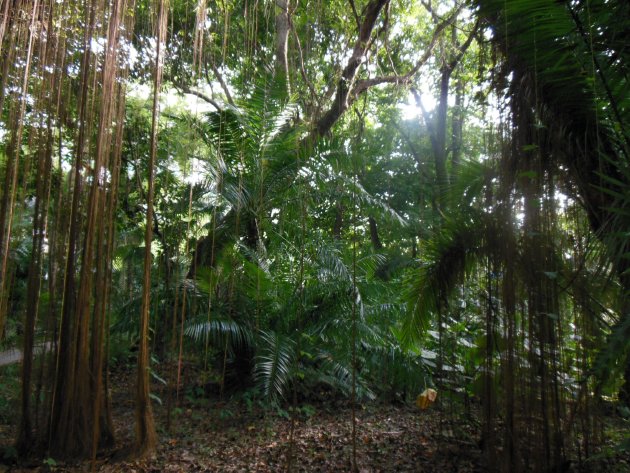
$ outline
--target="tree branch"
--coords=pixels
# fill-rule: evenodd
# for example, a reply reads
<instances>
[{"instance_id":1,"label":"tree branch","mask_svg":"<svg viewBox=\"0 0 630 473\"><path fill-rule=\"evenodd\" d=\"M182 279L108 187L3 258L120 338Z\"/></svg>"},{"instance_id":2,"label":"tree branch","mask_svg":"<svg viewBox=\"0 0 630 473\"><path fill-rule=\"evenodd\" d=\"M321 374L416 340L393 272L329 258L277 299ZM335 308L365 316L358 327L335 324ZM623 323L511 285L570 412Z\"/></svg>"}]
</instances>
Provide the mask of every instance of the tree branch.
<instances>
[{"instance_id":1,"label":"tree branch","mask_svg":"<svg viewBox=\"0 0 630 473\"><path fill-rule=\"evenodd\" d=\"M349 0L349 2L351 6L353 14L354 17L356 22L357 30L358 31L360 30L361 26L360 18L355 5L354 0Z\"/></svg>"},{"instance_id":2,"label":"tree branch","mask_svg":"<svg viewBox=\"0 0 630 473\"><path fill-rule=\"evenodd\" d=\"M440 35L445 28L452 24L456 17L459 11L462 7L460 6L456 12L437 26L434 31L430 42L421 58L416 63L413 68L403 75L397 75L383 76L362 80L358 82L355 88L355 95L359 95L371 87L385 83L401 85L405 85L409 83L413 77L419 70L429 59Z\"/></svg>"},{"instance_id":3,"label":"tree branch","mask_svg":"<svg viewBox=\"0 0 630 473\"><path fill-rule=\"evenodd\" d=\"M210 104L214 107L219 111L223 110L219 103L214 100L214 99L199 91L192 89L184 85L180 85L175 87L181 92L185 94L189 94L197 97Z\"/></svg>"},{"instance_id":4,"label":"tree branch","mask_svg":"<svg viewBox=\"0 0 630 473\"><path fill-rule=\"evenodd\" d=\"M481 20L477 19L465 42L458 47L457 53L448 64L449 71L452 71L456 68L460 61L472 42L477 33L480 22Z\"/></svg>"},{"instance_id":5,"label":"tree branch","mask_svg":"<svg viewBox=\"0 0 630 473\"><path fill-rule=\"evenodd\" d=\"M306 72L304 64L304 59L303 52L299 36L296 31L292 19L289 15L289 26L292 33L297 46L298 54L299 58L300 72L304 81L306 84L311 94L311 101L317 95L315 91L314 87L312 83L309 79Z\"/></svg>"},{"instance_id":6,"label":"tree branch","mask_svg":"<svg viewBox=\"0 0 630 473\"><path fill-rule=\"evenodd\" d=\"M218 70L214 64L210 64L209 66L220 85L225 95L227 100L230 105L235 106L234 101L224 80L221 73Z\"/></svg>"},{"instance_id":7,"label":"tree branch","mask_svg":"<svg viewBox=\"0 0 630 473\"><path fill-rule=\"evenodd\" d=\"M433 8L431 1L429 1L421 0L421 3L430 14L434 21L439 21L439 17Z\"/></svg>"},{"instance_id":8,"label":"tree branch","mask_svg":"<svg viewBox=\"0 0 630 473\"><path fill-rule=\"evenodd\" d=\"M359 35L355 43L352 54L342 72L341 77L338 82L332 105L317 121L309 137L313 141L326 134L359 95L376 85L385 83L396 84L408 84L416 73L429 59L442 31L455 21L464 4L458 5L449 17L436 26L429 43L423 55L409 71L403 75L391 75L361 80L355 83L359 68L363 61L368 49L372 43L372 34L378 18L384 6L388 4L390 0L371 0L365 8L365 14L359 30Z\"/></svg>"},{"instance_id":9,"label":"tree branch","mask_svg":"<svg viewBox=\"0 0 630 473\"><path fill-rule=\"evenodd\" d=\"M371 35L383 6L390 0L371 0L365 9L365 15L359 29L359 34L354 46L352 54L347 63L338 82L335 97L331 106L328 110L318 121L312 134L316 137L320 137L327 133L338 119L347 109L349 105L348 99L352 90L358 69L362 62L370 42Z\"/></svg>"}]
</instances>

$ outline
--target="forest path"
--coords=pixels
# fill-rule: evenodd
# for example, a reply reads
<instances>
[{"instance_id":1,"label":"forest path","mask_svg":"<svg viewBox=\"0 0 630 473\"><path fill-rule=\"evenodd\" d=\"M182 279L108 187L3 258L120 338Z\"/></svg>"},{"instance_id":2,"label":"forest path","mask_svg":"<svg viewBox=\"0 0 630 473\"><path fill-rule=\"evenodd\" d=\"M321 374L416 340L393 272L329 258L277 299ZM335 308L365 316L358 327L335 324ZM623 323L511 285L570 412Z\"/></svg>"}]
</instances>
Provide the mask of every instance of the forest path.
<instances>
[{"instance_id":1,"label":"forest path","mask_svg":"<svg viewBox=\"0 0 630 473\"><path fill-rule=\"evenodd\" d=\"M22 351L18 348L13 348L0 353L0 367L9 365L20 362L23 357ZM51 350L52 346L52 342L48 342L41 344L37 345L34 349L34 354L38 355Z\"/></svg>"}]
</instances>

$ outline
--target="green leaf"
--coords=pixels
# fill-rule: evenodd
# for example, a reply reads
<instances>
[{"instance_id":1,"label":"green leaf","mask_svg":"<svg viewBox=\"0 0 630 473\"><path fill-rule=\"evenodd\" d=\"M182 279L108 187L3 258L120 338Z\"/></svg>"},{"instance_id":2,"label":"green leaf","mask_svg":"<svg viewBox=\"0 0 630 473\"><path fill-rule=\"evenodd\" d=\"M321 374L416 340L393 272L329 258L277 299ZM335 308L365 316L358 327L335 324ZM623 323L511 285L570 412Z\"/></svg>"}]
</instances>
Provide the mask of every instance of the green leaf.
<instances>
[{"instance_id":1,"label":"green leaf","mask_svg":"<svg viewBox=\"0 0 630 473\"><path fill-rule=\"evenodd\" d=\"M167 385L167 381L161 377L153 370L151 370L150 373L152 378L154 379L163 385Z\"/></svg>"},{"instance_id":2,"label":"green leaf","mask_svg":"<svg viewBox=\"0 0 630 473\"><path fill-rule=\"evenodd\" d=\"M522 171L518 173L518 177L523 178L523 177L533 179L537 177L538 175L539 174L535 171L531 170L526 170L528 171Z\"/></svg>"},{"instance_id":3,"label":"green leaf","mask_svg":"<svg viewBox=\"0 0 630 473\"><path fill-rule=\"evenodd\" d=\"M161 406L163 403L160 397L158 396L154 393L149 393L149 397L156 402Z\"/></svg>"}]
</instances>

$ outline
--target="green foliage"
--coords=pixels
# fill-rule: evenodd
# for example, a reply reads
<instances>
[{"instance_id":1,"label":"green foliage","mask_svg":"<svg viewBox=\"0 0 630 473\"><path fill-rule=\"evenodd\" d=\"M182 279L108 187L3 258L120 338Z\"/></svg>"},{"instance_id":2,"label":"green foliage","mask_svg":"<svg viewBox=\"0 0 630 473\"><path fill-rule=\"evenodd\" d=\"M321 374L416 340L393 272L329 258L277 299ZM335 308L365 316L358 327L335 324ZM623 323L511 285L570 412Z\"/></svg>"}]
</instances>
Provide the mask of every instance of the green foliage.
<instances>
[{"instance_id":1,"label":"green foliage","mask_svg":"<svg viewBox=\"0 0 630 473\"><path fill-rule=\"evenodd\" d=\"M14 364L12 365L0 367L0 421L3 424L10 424L15 422L15 413L18 408L19 402L18 396L20 383L19 374L19 365Z\"/></svg>"},{"instance_id":2,"label":"green foliage","mask_svg":"<svg viewBox=\"0 0 630 473\"><path fill-rule=\"evenodd\" d=\"M185 330L185 334L197 342L204 341L208 339L216 346L220 346L222 341L227 339L231 347L239 347L246 348L252 345L253 339L252 334L248 328L239 324L237 321L228 319L218 319L216 316L209 321L201 322L189 322Z\"/></svg>"},{"instance_id":3,"label":"green foliage","mask_svg":"<svg viewBox=\"0 0 630 473\"><path fill-rule=\"evenodd\" d=\"M47 467L52 470L54 470L55 469L57 465L57 461L52 458L53 457L49 457L45 459L44 459L42 463Z\"/></svg>"},{"instance_id":4,"label":"green foliage","mask_svg":"<svg viewBox=\"0 0 630 473\"><path fill-rule=\"evenodd\" d=\"M430 320L439 311L445 310L447 301L457 284L472 270L474 266L487 251L484 241L486 227L482 213L469 212L446 221L420 249L421 259L420 263L409 276L407 300L409 305L408 316L403 320L401 330L397 332L403 346L408 347L419 341L428 328Z\"/></svg>"},{"instance_id":5,"label":"green foliage","mask_svg":"<svg viewBox=\"0 0 630 473\"><path fill-rule=\"evenodd\" d=\"M620 374L618 370L622 371L625 366L624 362L630 354L630 316L625 315L612 327L605 343L597 354L593 363L592 371L599 383L602 384L617 376Z\"/></svg>"},{"instance_id":6,"label":"green foliage","mask_svg":"<svg viewBox=\"0 0 630 473\"><path fill-rule=\"evenodd\" d=\"M593 423L564 418L568 401L583 415L582 401L598 395L616 395L629 356L630 202L628 55L629 5L622 1L476 0L472 2L385 2L354 75L344 71L371 1L290 2L289 78L277 69L274 2L177 0L172 2L158 133L150 298L153 381L168 384L159 362L174 362L181 352L186 363L198 363L200 382L183 388L188 401L207 406L208 385L243 401L249 409L264 405L289 418L288 400L293 389L303 406L291 412L312 417L317 395L409 401L427 386L439 387L441 399L483 398L488 433L500 424L507 442L552 429L556 440L573 428L574 436L556 451L589 436L577 430ZM121 67L128 53L138 57L127 76L116 75L116 84L128 82L123 131L106 150L109 160L122 147L119 195L111 195L114 169L101 176L93 161L101 136L91 124L79 132L80 104L101 111L99 39L90 51L89 91L79 99L81 43L83 11L66 14L70 24L63 50L64 68L49 67L38 51L58 26L49 24L47 34L36 34L31 77L20 78L24 63L19 46L10 43L0 134L0 182L5 182L14 120L24 126L15 199L0 305L9 315L2 343L8 347L21 342L34 235L32 219L39 161L48 153L55 158L47 204L36 339L54 340L59 336L61 307L72 308L75 281L88 300L111 275L107 319L110 337L102 340L113 363L134 363L142 295L145 219L152 136L152 103L144 97L153 73L153 7L145 0L136 3L132 48L120 52ZM71 252L68 229L76 176L88 187L99 180L97 204L115 211L112 261L103 260L101 235L95 235L96 282L84 287L80 269L93 248L84 248L83 221ZM0 385L0 419L9 421L16 406L17 372L7 367ZM64 116L53 114L43 87L49 70L62 71L58 99ZM545 425L521 428L512 411L540 406L531 418ZM323 137L317 124L337 107L340 111ZM76 274L64 274L66 254L77 254ZM417 91L427 109L410 106L409 88ZM449 64L469 35L473 42L456 64ZM405 75L427 51L433 54L413 75ZM80 216L87 215L89 192L79 201ZM507 456L524 449L505 444L498 446ZM20 28L2 39L23 37L30 30ZM82 315L97 317L89 300ZM439 89L449 71L450 91ZM69 170L75 155L81 173ZM446 179L437 159L444 154ZM234 412L224 408L219 417L231 418ZM33 84L20 95L21 80ZM439 96L445 108L429 106ZM48 379L65 372L55 367ZM197 26L196 13L208 16Z\"/></svg>"},{"instance_id":7,"label":"green foliage","mask_svg":"<svg viewBox=\"0 0 630 473\"><path fill-rule=\"evenodd\" d=\"M271 402L280 397L284 396L288 384L294 374L293 369L295 353L295 341L285 336L276 334L272 332L263 332L260 334L261 342L261 347L260 352L256 359L255 377L262 388L263 393Z\"/></svg>"}]
</instances>

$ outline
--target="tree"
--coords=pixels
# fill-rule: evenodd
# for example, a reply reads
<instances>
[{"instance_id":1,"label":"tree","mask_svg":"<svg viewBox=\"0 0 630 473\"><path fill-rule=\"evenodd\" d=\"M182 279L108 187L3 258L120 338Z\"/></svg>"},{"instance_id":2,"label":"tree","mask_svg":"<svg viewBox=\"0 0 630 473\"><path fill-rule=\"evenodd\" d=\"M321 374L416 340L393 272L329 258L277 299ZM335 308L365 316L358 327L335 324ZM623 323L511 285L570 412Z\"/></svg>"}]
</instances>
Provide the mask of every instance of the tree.
<instances>
[{"instance_id":1,"label":"tree","mask_svg":"<svg viewBox=\"0 0 630 473\"><path fill-rule=\"evenodd\" d=\"M435 117L431 117L423 106L420 93L414 88L413 92L417 105L422 109L425 122L429 130L434 157L436 178L438 187L438 205L441 201L442 197L446 192L446 186L448 185L447 158L448 151L446 146L448 101L450 90L450 82L452 76L470 45L477 34L478 22L471 26L466 38L461 45L458 38L457 31L460 27L456 21L458 10L453 13L453 23L450 27L452 32L452 44L447 45L445 40L440 41L441 45L439 76L439 96L437 102L437 109L435 113ZM427 7L435 22L441 21L429 3ZM457 164L456 147L452 147L453 161ZM456 126L456 120L453 118L453 136L457 135Z\"/></svg>"},{"instance_id":2,"label":"tree","mask_svg":"<svg viewBox=\"0 0 630 473\"><path fill-rule=\"evenodd\" d=\"M603 240L625 293L629 291L628 270L628 241L619 237L628 227L629 223L621 210L627 206L628 174L626 170L628 158L628 135L627 96L620 87L625 69L618 60L624 56L624 49L616 37L616 32L627 26L627 6L620 3L613 4L614 14L609 16L608 7L602 2L574 5L551 5L538 3L513 2L508 9L495 2L481 1L481 15L496 27L496 42L507 56L508 66L516 75L510 94L525 107L531 107L536 111L516 124L516 133L526 134L540 122L546 127L544 136L558 146L549 145L544 158L550 161L549 165L564 165L569 169L571 182L570 193L578 194L588 215L592 230ZM627 307L624 307L605 356L621 357L626 349L620 339L628 340ZM562 48L569 48L575 56L568 57ZM532 144L521 138L521 146ZM553 48L541 47L553 43ZM626 378L626 386L630 386L630 380Z\"/></svg>"}]
</instances>

